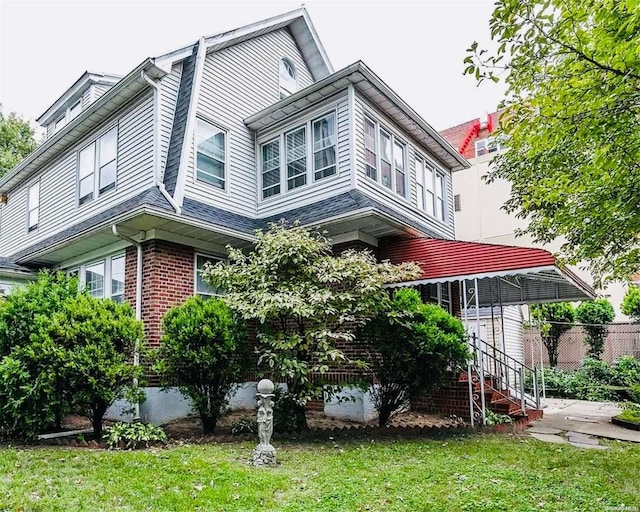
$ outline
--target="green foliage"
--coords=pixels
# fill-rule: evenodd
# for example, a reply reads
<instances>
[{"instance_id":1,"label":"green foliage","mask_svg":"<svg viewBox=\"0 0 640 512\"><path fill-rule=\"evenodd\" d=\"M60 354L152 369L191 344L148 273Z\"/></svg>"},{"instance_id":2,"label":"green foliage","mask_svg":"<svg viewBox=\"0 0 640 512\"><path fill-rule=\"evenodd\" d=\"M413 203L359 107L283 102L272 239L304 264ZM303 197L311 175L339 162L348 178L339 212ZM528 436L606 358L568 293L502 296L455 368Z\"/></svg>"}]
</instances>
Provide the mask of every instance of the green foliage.
<instances>
[{"instance_id":1,"label":"green foliage","mask_svg":"<svg viewBox=\"0 0 640 512\"><path fill-rule=\"evenodd\" d=\"M118 398L141 399L140 391L132 386L132 379L142 375L142 368L131 364L134 346L142 337L142 324L136 320L130 307L107 300L99 300L77 292L77 280L58 273L42 272L36 281L23 288L15 289L0 305L0 437L31 440L44 431L61 428L61 420L66 413L75 412L88 416L92 421L96 435L100 435L103 416L109 406Z\"/></svg>"},{"instance_id":2,"label":"green foliage","mask_svg":"<svg viewBox=\"0 0 640 512\"><path fill-rule=\"evenodd\" d=\"M382 427L398 412L409 406L411 396L416 396L443 383L451 370L466 363L469 354L463 324L436 304L422 304L419 293L413 289L401 289L395 293L389 306L362 329L359 336L369 354L372 371L378 383L371 391L374 405L379 414L379 423Z\"/></svg>"},{"instance_id":3,"label":"green foliage","mask_svg":"<svg viewBox=\"0 0 640 512\"><path fill-rule=\"evenodd\" d=\"M509 424L513 423L513 419L509 415L505 414L494 413L494 412L488 409L485 412L485 425L492 426L494 425Z\"/></svg>"},{"instance_id":4,"label":"green foliage","mask_svg":"<svg viewBox=\"0 0 640 512\"><path fill-rule=\"evenodd\" d=\"M621 304L621 309L622 313L632 318L635 323L640 322L640 288L636 286L630 285Z\"/></svg>"},{"instance_id":5,"label":"green foliage","mask_svg":"<svg viewBox=\"0 0 640 512\"><path fill-rule=\"evenodd\" d=\"M574 398L597 401L615 400L622 396L628 395L634 400L634 389L640 385L640 360L630 356L622 356L611 365L598 359L590 358L585 358L579 368L575 370L562 370L551 368L544 368L544 378L546 387L553 390L556 395L565 398ZM626 393L617 388L628 388Z\"/></svg>"},{"instance_id":6,"label":"green foliage","mask_svg":"<svg viewBox=\"0 0 640 512\"><path fill-rule=\"evenodd\" d=\"M203 279L215 287L224 289L226 293L223 300L244 319L258 322L259 365L274 377L287 381L289 392L298 404L296 415L299 428L306 426L303 404L312 399L322 396L322 375L328 372L330 367L347 362L347 358L337 344L339 340L349 343L354 340L355 327L366 322L388 299L383 284L415 277L419 270L415 265L394 266L388 263L378 264L373 255L367 252L347 251L336 257L332 257L330 241L318 232L284 223L270 225L268 231L256 233L257 240L254 249L246 256L241 250L229 248L229 261L207 266L203 273Z\"/></svg>"},{"instance_id":7,"label":"green foliage","mask_svg":"<svg viewBox=\"0 0 640 512\"><path fill-rule=\"evenodd\" d=\"M256 434L258 431L258 425L256 420L251 420L243 418L235 422L231 425L231 431L232 435L251 434Z\"/></svg>"},{"instance_id":8,"label":"green foliage","mask_svg":"<svg viewBox=\"0 0 640 512\"><path fill-rule=\"evenodd\" d=\"M238 321L223 301L213 298L205 300L199 297L191 297L184 304L171 308L164 316L162 346L151 355L155 360L154 370L158 372L165 387L178 386L182 393L189 397L200 416L204 431L209 433L214 431L221 411L227 403L226 397L233 385L242 378L250 363L250 355L247 337L242 320Z\"/></svg>"},{"instance_id":9,"label":"green foliage","mask_svg":"<svg viewBox=\"0 0 640 512\"><path fill-rule=\"evenodd\" d=\"M640 425L640 404L636 403L629 402L625 402L621 404L622 409L622 413L616 417L620 419L634 423Z\"/></svg>"},{"instance_id":10,"label":"green foliage","mask_svg":"<svg viewBox=\"0 0 640 512\"><path fill-rule=\"evenodd\" d=\"M611 323L615 317L615 313L613 307L609 301L605 299L599 299L592 301L582 302L576 310L576 317L581 324L587 335L585 341L590 346L588 354L591 357L600 358L604 350L604 344L607 336L608 330L607 324Z\"/></svg>"},{"instance_id":11,"label":"green foliage","mask_svg":"<svg viewBox=\"0 0 640 512\"><path fill-rule=\"evenodd\" d=\"M0 105L0 178L19 163L19 162L36 148L36 143L34 139L34 131L30 126L28 122L22 119L12 112L8 117L4 115Z\"/></svg>"},{"instance_id":12,"label":"green foliage","mask_svg":"<svg viewBox=\"0 0 640 512\"><path fill-rule=\"evenodd\" d=\"M497 0L489 23L494 49L480 49L476 42L471 46L465 59L465 72L480 81L504 79L507 89L500 131L505 137L507 151L494 159L488 175L489 182L504 178L511 183L511 196L504 206L507 211L530 222L526 230L537 242L548 243L561 236L564 241L562 252L569 263L590 262L592 273L600 277L626 279L640 268L640 248L637 243L640 232L640 191L636 180L640 167L640 117L638 113L640 94L640 10L636 1L588 0Z\"/></svg>"},{"instance_id":13,"label":"green foliage","mask_svg":"<svg viewBox=\"0 0 640 512\"><path fill-rule=\"evenodd\" d=\"M38 331L31 338L36 343L48 344L58 349L64 362L60 369L64 378L64 387L74 411L88 417L92 422L96 437L100 438L102 430L102 419L108 408L118 399L125 398L132 402L144 400L144 394L134 383L136 379L141 379L144 374L143 367L131 363L135 349L143 337L143 327L141 322L135 319L134 310L127 304L120 304L108 299L98 299L85 294L79 294L65 300L60 310L46 316L42 315L36 319Z\"/></svg>"},{"instance_id":14,"label":"green foliage","mask_svg":"<svg viewBox=\"0 0 640 512\"><path fill-rule=\"evenodd\" d=\"M113 449L118 448L121 442L125 444L125 449L134 449L143 445L148 448L151 443L166 443L167 439L166 433L161 427L150 424L140 423L135 422L131 423L119 422L112 425L106 429L103 438L109 448Z\"/></svg>"},{"instance_id":15,"label":"green foliage","mask_svg":"<svg viewBox=\"0 0 640 512\"><path fill-rule=\"evenodd\" d=\"M556 367L558 360L558 349L560 336L574 325L575 317L575 312L573 307L570 303L564 302L562 303L553 303L530 306L530 314L532 319L540 330L543 343L547 349L551 367Z\"/></svg>"}]
</instances>

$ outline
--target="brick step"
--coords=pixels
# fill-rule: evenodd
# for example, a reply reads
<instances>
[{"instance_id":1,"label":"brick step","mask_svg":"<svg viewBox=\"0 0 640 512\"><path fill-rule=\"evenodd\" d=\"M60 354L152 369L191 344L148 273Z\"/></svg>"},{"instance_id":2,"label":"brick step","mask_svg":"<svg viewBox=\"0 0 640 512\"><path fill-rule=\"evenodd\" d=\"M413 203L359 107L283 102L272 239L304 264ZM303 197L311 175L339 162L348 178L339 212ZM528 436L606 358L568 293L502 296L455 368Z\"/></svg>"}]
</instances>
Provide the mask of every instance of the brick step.
<instances>
[{"instance_id":1,"label":"brick step","mask_svg":"<svg viewBox=\"0 0 640 512\"><path fill-rule=\"evenodd\" d=\"M516 403L516 402L509 398L502 398L502 399L494 401L486 405L494 412L498 412L502 414L508 414L510 415L517 412L517 411L521 411L520 405Z\"/></svg>"}]
</instances>

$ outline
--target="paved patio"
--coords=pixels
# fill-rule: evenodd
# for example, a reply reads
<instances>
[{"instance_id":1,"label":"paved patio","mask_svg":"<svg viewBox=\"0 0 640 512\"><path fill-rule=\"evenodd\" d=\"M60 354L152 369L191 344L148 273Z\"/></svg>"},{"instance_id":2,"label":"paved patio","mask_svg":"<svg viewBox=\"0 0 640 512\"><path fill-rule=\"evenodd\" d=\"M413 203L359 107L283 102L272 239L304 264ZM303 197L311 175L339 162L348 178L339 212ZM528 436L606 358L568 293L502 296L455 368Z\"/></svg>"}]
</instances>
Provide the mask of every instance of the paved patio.
<instances>
[{"instance_id":1,"label":"paved patio","mask_svg":"<svg viewBox=\"0 0 640 512\"><path fill-rule=\"evenodd\" d=\"M528 431L532 436L543 441L558 443L568 443L581 448L606 449L604 445L600 445L596 438L603 438L640 443L640 432L623 428L610 422L611 417L620 413L620 408L612 403L565 399L545 399L544 417L530 424Z\"/></svg>"}]
</instances>

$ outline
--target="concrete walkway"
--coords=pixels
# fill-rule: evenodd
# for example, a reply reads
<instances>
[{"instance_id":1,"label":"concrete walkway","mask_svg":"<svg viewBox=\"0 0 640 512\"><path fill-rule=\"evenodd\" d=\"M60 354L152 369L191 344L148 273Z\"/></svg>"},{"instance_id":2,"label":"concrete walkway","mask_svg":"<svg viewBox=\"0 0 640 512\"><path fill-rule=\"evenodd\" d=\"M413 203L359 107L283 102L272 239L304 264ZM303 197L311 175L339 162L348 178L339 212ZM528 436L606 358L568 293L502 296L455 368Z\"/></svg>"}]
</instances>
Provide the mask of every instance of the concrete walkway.
<instances>
[{"instance_id":1,"label":"concrete walkway","mask_svg":"<svg viewBox=\"0 0 640 512\"><path fill-rule=\"evenodd\" d=\"M606 448L598 443L596 438L603 438L640 443L640 432L627 429L614 425L610 422L611 417L620 413L620 408L612 403L594 402L566 399L545 399L544 417L532 423L528 432L534 437L547 442L564 443L568 441L561 435L565 433L569 443L577 447L602 449Z\"/></svg>"}]
</instances>

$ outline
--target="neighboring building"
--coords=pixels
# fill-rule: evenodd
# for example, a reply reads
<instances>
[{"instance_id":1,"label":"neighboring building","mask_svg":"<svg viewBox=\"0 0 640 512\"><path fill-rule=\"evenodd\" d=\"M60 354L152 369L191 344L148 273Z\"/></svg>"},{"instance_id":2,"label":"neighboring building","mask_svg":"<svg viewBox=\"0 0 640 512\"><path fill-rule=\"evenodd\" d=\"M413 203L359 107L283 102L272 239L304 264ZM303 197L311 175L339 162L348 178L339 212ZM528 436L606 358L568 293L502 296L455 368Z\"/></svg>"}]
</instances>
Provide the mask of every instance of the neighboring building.
<instances>
[{"instance_id":1,"label":"neighboring building","mask_svg":"<svg viewBox=\"0 0 640 512\"><path fill-rule=\"evenodd\" d=\"M348 247L366 248L398 258L393 237L418 237L417 243L454 238L452 171L466 169L469 164L458 152L361 61L334 72L304 8L254 24L208 37L159 57L146 59L123 78L87 72L40 117L49 137L30 155L0 180L0 276L29 277L25 270L49 267L74 273L93 296L131 302L144 322L148 345L159 345L164 311L194 294L209 296L217 293L201 280L199 271L206 262L225 258L227 244L246 249L254 243L254 231L282 218L324 228L332 239L336 253ZM151 386L142 414L158 423L188 410L177 396L161 394ZM420 280L424 298L437 301L453 312L459 287L450 273L438 281ZM545 259L547 272L562 274L550 256ZM564 292L585 296L572 280ZM254 399L250 390L240 396Z\"/></svg>"}]
</instances>

